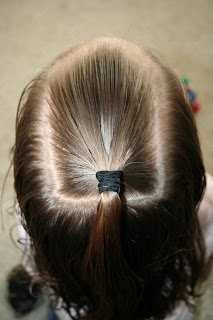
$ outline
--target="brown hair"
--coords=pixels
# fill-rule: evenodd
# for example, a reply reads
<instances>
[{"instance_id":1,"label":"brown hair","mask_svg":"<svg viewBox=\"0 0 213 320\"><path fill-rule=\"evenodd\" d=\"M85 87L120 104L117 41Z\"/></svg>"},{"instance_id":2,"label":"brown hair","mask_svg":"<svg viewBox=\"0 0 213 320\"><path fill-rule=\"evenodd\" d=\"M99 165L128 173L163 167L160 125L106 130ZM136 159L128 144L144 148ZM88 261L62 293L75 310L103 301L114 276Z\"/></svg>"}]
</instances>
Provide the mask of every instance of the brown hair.
<instances>
[{"instance_id":1,"label":"brown hair","mask_svg":"<svg viewBox=\"0 0 213 320\"><path fill-rule=\"evenodd\" d=\"M143 48L123 40L102 38L78 45L61 55L51 64L38 74L24 90L20 100L17 116L15 153L14 158L15 187L26 230L32 239L35 252L34 258L42 279L54 289L55 297L61 297L67 310L72 306L76 309L78 319L144 319L149 317L162 318L173 309L177 300L183 300L188 303L190 296L195 296L195 286L203 273L205 249L196 213L205 187L205 176L195 122L181 80L162 60ZM123 175L120 196L116 192L106 191L99 195L96 174L98 170L121 170Z\"/></svg>"}]
</instances>

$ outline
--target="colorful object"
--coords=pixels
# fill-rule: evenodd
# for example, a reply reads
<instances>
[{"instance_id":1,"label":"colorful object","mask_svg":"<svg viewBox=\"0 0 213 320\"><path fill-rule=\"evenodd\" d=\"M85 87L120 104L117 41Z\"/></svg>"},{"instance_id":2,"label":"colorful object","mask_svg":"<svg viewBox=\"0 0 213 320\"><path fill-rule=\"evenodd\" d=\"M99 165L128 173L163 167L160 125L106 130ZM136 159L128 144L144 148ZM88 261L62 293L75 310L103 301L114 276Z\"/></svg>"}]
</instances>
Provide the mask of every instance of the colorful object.
<instances>
[{"instance_id":1,"label":"colorful object","mask_svg":"<svg viewBox=\"0 0 213 320\"><path fill-rule=\"evenodd\" d=\"M196 94L191 88L189 85L190 81L188 77L184 76L182 76L182 79L186 87L189 99L194 113L196 113L200 108L200 104L196 99Z\"/></svg>"}]
</instances>

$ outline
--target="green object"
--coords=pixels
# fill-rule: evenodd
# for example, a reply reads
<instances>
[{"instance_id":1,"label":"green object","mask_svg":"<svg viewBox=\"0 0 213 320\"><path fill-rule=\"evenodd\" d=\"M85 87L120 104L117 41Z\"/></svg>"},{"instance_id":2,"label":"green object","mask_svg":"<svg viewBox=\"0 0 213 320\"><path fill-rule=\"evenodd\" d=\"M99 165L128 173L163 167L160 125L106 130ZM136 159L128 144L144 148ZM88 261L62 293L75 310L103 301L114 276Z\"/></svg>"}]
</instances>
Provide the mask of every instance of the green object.
<instances>
[{"instance_id":1,"label":"green object","mask_svg":"<svg viewBox=\"0 0 213 320\"><path fill-rule=\"evenodd\" d=\"M188 77L184 76L182 76L182 81L187 85L188 85L190 81Z\"/></svg>"}]
</instances>

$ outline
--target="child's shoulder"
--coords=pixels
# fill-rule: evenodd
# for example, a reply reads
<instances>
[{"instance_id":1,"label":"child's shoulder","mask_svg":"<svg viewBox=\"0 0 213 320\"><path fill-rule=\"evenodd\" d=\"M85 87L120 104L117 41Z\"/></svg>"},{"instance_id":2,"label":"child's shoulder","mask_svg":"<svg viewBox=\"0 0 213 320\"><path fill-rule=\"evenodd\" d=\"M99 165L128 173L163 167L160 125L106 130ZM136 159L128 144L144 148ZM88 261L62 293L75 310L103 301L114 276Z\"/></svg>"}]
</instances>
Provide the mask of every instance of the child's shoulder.
<instances>
[{"instance_id":1,"label":"child's shoulder","mask_svg":"<svg viewBox=\"0 0 213 320\"><path fill-rule=\"evenodd\" d=\"M198 214L200 225L203 233L207 251L207 260L213 253L213 177L209 174L206 175L207 185L206 190L202 201L199 209ZM173 312L166 317L165 320L189 320L193 319L193 315L190 311L185 302L182 301L177 303L176 307Z\"/></svg>"},{"instance_id":2,"label":"child's shoulder","mask_svg":"<svg viewBox=\"0 0 213 320\"><path fill-rule=\"evenodd\" d=\"M200 225L204 236L205 244L206 242L207 254L207 259L212 253L213 255L213 177L209 174L206 175L207 185L206 190L202 201L199 210L198 214Z\"/></svg>"}]
</instances>

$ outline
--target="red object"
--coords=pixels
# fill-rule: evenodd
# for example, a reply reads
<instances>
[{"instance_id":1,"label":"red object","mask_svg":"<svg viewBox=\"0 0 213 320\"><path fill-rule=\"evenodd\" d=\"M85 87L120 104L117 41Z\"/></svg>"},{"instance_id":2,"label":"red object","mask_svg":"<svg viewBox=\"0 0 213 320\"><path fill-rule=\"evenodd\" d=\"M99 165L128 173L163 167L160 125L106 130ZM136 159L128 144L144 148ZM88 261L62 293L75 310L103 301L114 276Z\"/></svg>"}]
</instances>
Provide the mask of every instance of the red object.
<instances>
[{"instance_id":1,"label":"red object","mask_svg":"<svg viewBox=\"0 0 213 320\"><path fill-rule=\"evenodd\" d=\"M199 103L196 101L192 103L193 112L196 113L200 108L200 103Z\"/></svg>"}]
</instances>

